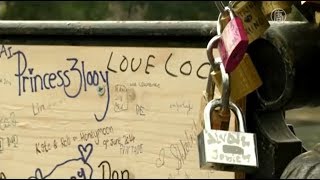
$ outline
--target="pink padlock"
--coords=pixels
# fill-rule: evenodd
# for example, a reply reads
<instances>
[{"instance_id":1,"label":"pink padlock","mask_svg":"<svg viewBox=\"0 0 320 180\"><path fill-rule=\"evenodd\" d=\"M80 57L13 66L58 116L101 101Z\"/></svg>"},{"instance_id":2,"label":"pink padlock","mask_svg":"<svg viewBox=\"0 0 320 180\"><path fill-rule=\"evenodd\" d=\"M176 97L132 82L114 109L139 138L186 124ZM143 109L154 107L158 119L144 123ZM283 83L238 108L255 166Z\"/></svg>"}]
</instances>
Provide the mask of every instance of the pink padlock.
<instances>
[{"instance_id":1,"label":"pink padlock","mask_svg":"<svg viewBox=\"0 0 320 180\"><path fill-rule=\"evenodd\" d=\"M221 34L221 41L218 45L218 47L224 66L227 73L229 73L233 71L241 61L243 58L247 50L249 42L248 39L242 20L239 17L235 16L233 10L231 9L227 6L224 10L229 12L230 20L222 32L222 34L221 31L220 23L221 17L221 13L218 20L219 28L217 28L218 34Z\"/></svg>"}]
</instances>

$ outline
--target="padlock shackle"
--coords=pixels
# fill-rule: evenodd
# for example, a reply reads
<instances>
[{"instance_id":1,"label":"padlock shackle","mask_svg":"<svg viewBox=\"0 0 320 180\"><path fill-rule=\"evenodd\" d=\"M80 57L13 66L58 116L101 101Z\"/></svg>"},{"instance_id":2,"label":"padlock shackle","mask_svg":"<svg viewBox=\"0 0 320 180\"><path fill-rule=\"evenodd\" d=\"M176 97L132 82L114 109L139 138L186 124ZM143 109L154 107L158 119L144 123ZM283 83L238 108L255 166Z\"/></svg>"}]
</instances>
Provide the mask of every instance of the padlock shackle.
<instances>
[{"instance_id":1,"label":"padlock shackle","mask_svg":"<svg viewBox=\"0 0 320 180\"><path fill-rule=\"evenodd\" d=\"M206 50L207 52L207 57L209 61L209 62L213 68L213 70L217 70L218 66L219 68L219 63L222 62L220 58L215 59L213 55L213 49L216 48L217 48L219 40L220 42L221 40L221 36L219 35L214 36L209 42L208 42Z\"/></svg>"},{"instance_id":2,"label":"padlock shackle","mask_svg":"<svg viewBox=\"0 0 320 180\"><path fill-rule=\"evenodd\" d=\"M228 11L229 13L230 19L234 19L235 17L235 15L231 7L227 6L225 6L224 9L224 11Z\"/></svg>"},{"instance_id":3,"label":"padlock shackle","mask_svg":"<svg viewBox=\"0 0 320 180\"><path fill-rule=\"evenodd\" d=\"M229 6L231 8L235 7L233 6L238 2L236 1L229 1L228 7Z\"/></svg>"},{"instance_id":4,"label":"padlock shackle","mask_svg":"<svg viewBox=\"0 0 320 180\"><path fill-rule=\"evenodd\" d=\"M214 95L215 84L214 83L212 79L211 72L213 71L213 67L211 65L207 81L206 91L207 95L207 101L209 101L213 99Z\"/></svg>"},{"instance_id":5,"label":"padlock shackle","mask_svg":"<svg viewBox=\"0 0 320 180\"><path fill-rule=\"evenodd\" d=\"M230 88L230 84L229 75L226 71L221 59L221 57L219 57L215 59L213 55L213 48L216 48L218 43L217 42L221 40L221 36L220 35L216 35L210 40L207 46L207 56L213 70L216 71L220 70L222 78L222 109L224 110L228 110L229 106L229 101L231 92ZM210 87L210 86L211 85L207 84L207 93ZM211 79L207 80L210 81L210 80Z\"/></svg>"},{"instance_id":6,"label":"padlock shackle","mask_svg":"<svg viewBox=\"0 0 320 180\"><path fill-rule=\"evenodd\" d=\"M218 35L221 35L222 33L222 28L223 30L221 23L222 14L228 11L229 13L229 15L230 19L234 19L235 17L235 15L232 9L231 5L233 6L235 3L236 2L231 2L234 4L230 4L228 5L230 6L225 6L224 9L224 11L219 13L219 16L218 17L216 30Z\"/></svg>"},{"instance_id":7,"label":"padlock shackle","mask_svg":"<svg viewBox=\"0 0 320 180\"><path fill-rule=\"evenodd\" d=\"M211 122L210 122L212 111L216 108L222 105L222 100L220 99L215 99L213 100L212 100L205 106L204 111L204 123L205 127L203 127L207 130L211 130ZM238 131L241 132L246 132L245 123L245 117L244 117L242 112L233 102L229 101L229 107L235 115L238 122L238 127L239 127Z\"/></svg>"},{"instance_id":8,"label":"padlock shackle","mask_svg":"<svg viewBox=\"0 0 320 180\"><path fill-rule=\"evenodd\" d=\"M225 68L222 62L220 64L220 70L222 78L222 85L221 102L221 107L223 111L229 111L229 102L231 91L230 87L230 83L229 74L227 73L226 72Z\"/></svg>"},{"instance_id":9,"label":"padlock shackle","mask_svg":"<svg viewBox=\"0 0 320 180\"><path fill-rule=\"evenodd\" d=\"M226 10L224 10L225 6L223 2L221 1L216 1L214 2L216 6L220 13L222 13Z\"/></svg>"},{"instance_id":10,"label":"padlock shackle","mask_svg":"<svg viewBox=\"0 0 320 180\"><path fill-rule=\"evenodd\" d=\"M221 23L222 13L219 13L218 19L217 21L217 25L216 29L218 30L216 30L218 35L221 35L222 33L222 27Z\"/></svg>"}]
</instances>

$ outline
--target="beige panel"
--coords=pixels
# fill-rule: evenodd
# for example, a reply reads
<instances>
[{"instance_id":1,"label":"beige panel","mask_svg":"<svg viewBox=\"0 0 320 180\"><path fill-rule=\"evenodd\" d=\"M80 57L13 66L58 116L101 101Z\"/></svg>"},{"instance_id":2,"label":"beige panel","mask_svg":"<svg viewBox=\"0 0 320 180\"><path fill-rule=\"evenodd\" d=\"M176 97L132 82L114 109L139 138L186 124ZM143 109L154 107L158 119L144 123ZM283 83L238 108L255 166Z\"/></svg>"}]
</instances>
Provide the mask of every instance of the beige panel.
<instances>
[{"instance_id":1,"label":"beige panel","mask_svg":"<svg viewBox=\"0 0 320 180\"><path fill-rule=\"evenodd\" d=\"M234 178L234 172L207 171L199 169L197 142L197 131L202 130L198 122L201 97L207 81L198 77L197 72L202 76L208 76L209 65L200 66L207 62L205 49L195 48L156 48L110 47L8 45L2 46L0 62L0 86L1 90L0 109L0 176L8 178L27 178L31 177L44 178L118 178L149 178ZM96 84L106 88L104 95L99 96ZM133 71L131 66L133 61Z\"/></svg>"}]
</instances>

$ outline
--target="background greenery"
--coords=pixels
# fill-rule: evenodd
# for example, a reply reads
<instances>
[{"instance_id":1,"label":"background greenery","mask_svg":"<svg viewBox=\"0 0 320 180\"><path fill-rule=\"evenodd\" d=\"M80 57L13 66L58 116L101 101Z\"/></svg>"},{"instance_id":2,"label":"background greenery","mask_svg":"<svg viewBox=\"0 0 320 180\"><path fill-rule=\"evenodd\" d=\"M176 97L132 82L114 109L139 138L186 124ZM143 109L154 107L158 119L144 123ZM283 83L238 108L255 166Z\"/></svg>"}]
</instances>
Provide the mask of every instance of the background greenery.
<instances>
[{"instance_id":1,"label":"background greenery","mask_svg":"<svg viewBox=\"0 0 320 180\"><path fill-rule=\"evenodd\" d=\"M1 4L0 14L1 12L1 18L7 20L211 20L216 17L218 13L213 1L3 1Z\"/></svg>"},{"instance_id":2,"label":"background greenery","mask_svg":"<svg viewBox=\"0 0 320 180\"><path fill-rule=\"evenodd\" d=\"M216 20L218 16L218 11L214 4L214 1L0 1L0 18L4 20ZM295 20L300 19L298 13L290 13L294 14L293 18L287 18L287 20L293 19ZM223 1L226 5L228 1Z\"/></svg>"}]
</instances>

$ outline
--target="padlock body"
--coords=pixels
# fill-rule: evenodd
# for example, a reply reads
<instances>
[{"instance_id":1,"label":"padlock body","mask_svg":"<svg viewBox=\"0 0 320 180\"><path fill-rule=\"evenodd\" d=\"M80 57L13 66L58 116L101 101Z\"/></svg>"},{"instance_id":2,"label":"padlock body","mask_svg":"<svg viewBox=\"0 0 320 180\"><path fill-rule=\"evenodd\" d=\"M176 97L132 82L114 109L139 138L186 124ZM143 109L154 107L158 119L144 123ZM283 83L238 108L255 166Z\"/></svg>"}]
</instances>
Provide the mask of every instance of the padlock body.
<instances>
[{"instance_id":1,"label":"padlock body","mask_svg":"<svg viewBox=\"0 0 320 180\"><path fill-rule=\"evenodd\" d=\"M235 70L230 73L230 85L231 91L230 98L233 102L237 101L251 93L260 87L263 83L249 55L250 54L245 53L245 54L239 65L235 68ZM217 86L218 90L222 93L222 83L221 72L219 71L214 71L209 75L212 75L213 80Z\"/></svg>"},{"instance_id":2,"label":"padlock body","mask_svg":"<svg viewBox=\"0 0 320 180\"><path fill-rule=\"evenodd\" d=\"M229 131L215 130L210 130L204 129L198 136L198 144L200 167L202 169L213 169L224 171L242 171L250 173L254 171L258 166L258 158L256 148L256 138L255 134Z\"/></svg>"},{"instance_id":3,"label":"padlock body","mask_svg":"<svg viewBox=\"0 0 320 180\"><path fill-rule=\"evenodd\" d=\"M243 24L248 36L249 44L251 43L263 35L266 30L270 27L270 24L258 5L257 2L253 1L238 1L234 4L233 9L234 11L237 16L242 19Z\"/></svg>"},{"instance_id":4,"label":"padlock body","mask_svg":"<svg viewBox=\"0 0 320 180\"><path fill-rule=\"evenodd\" d=\"M280 9L284 10L286 14L292 13L291 12L291 7L293 3L293 1L261 1L262 5L261 4L261 9L263 13L265 16L269 16L272 12L278 9Z\"/></svg>"},{"instance_id":5,"label":"padlock body","mask_svg":"<svg viewBox=\"0 0 320 180\"><path fill-rule=\"evenodd\" d=\"M248 38L241 19L238 17L233 18L235 19L231 19L224 29L221 35L221 40L218 44L218 48L225 68L226 72L229 73L233 71L235 69L242 59L247 49L248 45Z\"/></svg>"}]
</instances>

